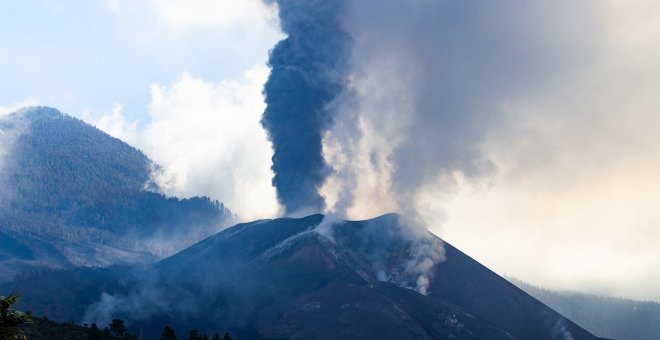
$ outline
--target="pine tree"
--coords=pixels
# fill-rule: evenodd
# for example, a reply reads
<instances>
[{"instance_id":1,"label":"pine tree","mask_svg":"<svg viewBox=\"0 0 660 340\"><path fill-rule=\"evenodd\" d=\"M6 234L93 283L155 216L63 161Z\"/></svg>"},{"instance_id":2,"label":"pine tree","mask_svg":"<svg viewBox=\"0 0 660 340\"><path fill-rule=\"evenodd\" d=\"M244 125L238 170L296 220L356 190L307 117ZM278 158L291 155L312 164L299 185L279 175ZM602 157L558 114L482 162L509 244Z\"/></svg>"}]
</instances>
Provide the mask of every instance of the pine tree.
<instances>
[{"instance_id":1,"label":"pine tree","mask_svg":"<svg viewBox=\"0 0 660 340\"><path fill-rule=\"evenodd\" d=\"M198 330L194 329L190 331L188 338L188 340L201 340L202 338L199 334Z\"/></svg>"},{"instance_id":2,"label":"pine tree","mask_svg":"<svg viewBox=\"0 0 660 340\"><path fill-rule=\"evenodd\" d=\"M89 333L89 340L102 340L102 337L101 332L98 328L98 326L94 323L92 323Z\"/></svg>"},{"instance_id":3,"label":"pine tree","mask_svg":"<svg viewBox=\"0 0 660 340\"><path fill-rule=\"evenodd\" d=\"M162 334L160 338L160 340L177 340L177 338L174 329L168 325L166 326L165 326Z\"/></svg>"},{"instance_id":4,"label":"pine tree","mask_svg":"<svg viewBox=\"0 0 660 340\"><path fill-rule=\"evenodd\" d=\"M112 339L112 335L108 327L105 327L102 333L102 337L104 340L108 340Z\"/></svg>"},{"instance_id":5,"label":"pine tree","mask_svg":"<svg viewBox=\"0 0 660 340\"><path fill-rule=\"evenodd\" d=\"M124 325L124 321L120 319L113 319L110 325L109 326L111 331L118 337L122 337L126 331L126 329Z\"/></svg>"}]
</instances>

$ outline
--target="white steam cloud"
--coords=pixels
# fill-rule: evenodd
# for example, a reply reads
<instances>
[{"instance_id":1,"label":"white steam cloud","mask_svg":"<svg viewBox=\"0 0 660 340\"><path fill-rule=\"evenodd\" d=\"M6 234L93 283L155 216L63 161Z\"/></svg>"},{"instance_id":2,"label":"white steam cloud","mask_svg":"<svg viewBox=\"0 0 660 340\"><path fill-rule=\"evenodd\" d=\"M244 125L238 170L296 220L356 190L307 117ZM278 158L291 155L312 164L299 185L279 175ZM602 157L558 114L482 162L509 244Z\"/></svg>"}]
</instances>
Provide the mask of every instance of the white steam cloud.
<instances>
[{"instance_id":1,"label":"white steam cloud","mask_svg":"<svg viewBox=\"0 0 660 340\"><path fill-rule=\"evenodd\" d=\"M277 23L277 10L275 6L265 4L260 0L243 0L239 2L231 0L202 0L192 1L170 0L150 0L151 6L164 26L173 31L178 32L203 28L212 28L224 33L239 31L243 33L254 34L262 33Z\"/></svg>"},{"instance_id":2,"label":"white steam cloud","mask_svg":"<svg viewBox=\"0 0 660 340\"><path fill-rule=\"evenodd\" d=\"M17 106L19 107L27 103L21 103L6 107L0 106L0 189L0 207L1 207L14 197L15 193L9 190L10 186L5 183L8 179L5 173L6 167L10 166L13 149L17 139L22 134L28 129L28 122L21 115L13 116L8 116L8 115L17 111Z\"/></svg>"},{"instance_id":3,"label":"white steam cloud","mask_svg":"<svg viewBox=\"0 0 660 340\"><path fill-rule=\"evenodd\" d=\"M184 197L205 195L223 202L242 219L249 220L279 215L279 208L271 182L270 161L272 150L264 131L259 124L259 119L264 109L263 97L261 91L268 72L267 67L254 67L244 74L243 79L216 83L207 82L188 74L183 74L180 80L171 86L153 85L151 91L152 98L149 108L150 121L142 128L126 119L119 105L111 113L92 120L99 128L140 148L158 164L162 166L162 171L154 172L154 180L166 194Z\"/></svg>"}]
</instances>

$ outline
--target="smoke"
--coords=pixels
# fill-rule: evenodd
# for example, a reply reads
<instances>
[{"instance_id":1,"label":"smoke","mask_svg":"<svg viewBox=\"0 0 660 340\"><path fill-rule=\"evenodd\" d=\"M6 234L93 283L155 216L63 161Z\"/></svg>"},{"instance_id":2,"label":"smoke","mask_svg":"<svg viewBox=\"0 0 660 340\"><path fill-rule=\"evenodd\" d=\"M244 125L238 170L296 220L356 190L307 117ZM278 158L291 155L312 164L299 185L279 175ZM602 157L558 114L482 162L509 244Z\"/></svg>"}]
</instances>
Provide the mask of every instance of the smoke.
<instances>
[{"instance_id":1,"label":"smoke","mask_svg":"<svg viewBox=\"0 0 660 340\"><path fill-rule=\"evenodd\" d=\"M334 1L278 0L281 30L289 36L278 43L270 53L269 64L273 68L264 89L267 106L261 122L267 131L274 148L273 163L274 178L273 183L277 190L278 199L285 206L287 215L322 211L325 207L325 203L318 190L331 172L322 155L322 136L332 125L333 113L329 105L344 90L347 74L347 64L351 43L351 39L341 26L340 19L347 6L347 2L342 0Z\"/></svg>"},{"instance_id":2,"label":"smoke","mask_svg":"<svg viewBox=\"0 0 660 340\"><path fill-rule=\"evenodd\" d=\"M372 258L373 263L380 263L380 275L386 274L386 276L382 276L378 279L391 282L403 287L407 287L415 290L423 295L428 295L431 282L434 277L434 270L436 266L446 260L444 245L442 241L434 235L429 232L418 222L404 216L397 215L394 220L395 232L404 243L407 251L403 258L402 262L394 268L388 268L388 265L393 262L389 259L396 250L387 250ZM371 231L373 233L382 233L382 226L376 225Z\"/></svg>"},{"instance_id":3,"label":"smoke","mask_svg":"<svg viewBox=\"0 0 660 340\"><path fill-rule=\"evenodd\" d=\"M441 186L449 193L459 180L473 181L495 173L497 169L482 149L490 128L506 114L506 100L531 87L541 93L562 73L578 67L588 56L583 53L591 43L590 29L574 34L587 13L598 7L590 0L568 5L563 3L537 4L514 0L499 4L468 2L420 1L404 2L367 0L356 2L335 1L325 2L285 1L279 1L281 28L289 36L275 46L270 56L271 74L265 88L267 106L262 121L274 146L273 171L279 199L290 213L305 209L320 210L324 208L341 216L364 217L396 209L406 215L416 215L420 193L429 186Z\"/></svg>"},{"instance_id":4,"label":"smoke","mask_svg":"<svg viewBox=\"0 0 660 340\"><path fill-rule=\"evenodd\" d=\"M139 274L135 277L138 281L124 283L132 286L128 291L111 293L103 292L98 301L92 304L87 308L83 317L83 323L102 325L107 325L115 318L121 318L129 324L136 322L148 320L159 315L168 314L179 312L185 314L195 313L195 306L199 303L190 297L174 296L161 286L153 273L147 271Z\"/></svg>"},{"instance_id":5,"label":"smoke","mask_svg":"<svg viewBox=\"0 0 660 340\"><path fill-rule=\"evenodd\" d=\"M9 106L0 106L0 171L5 162L3 161L9 154L16 140L21 134L25 132L28 126L26 121L21 115L21 108L34 105L32 101L22 101Z\"/></svg>"},{"instance_id":6,"label":"smoke","mask_svg":"<svg viewBox=\"0 0 660 340\"><path fill-rule=\"evenodd\" d=\"M431 282L434 276L435 267L446 259L443 243L440 239L421 226L418 222L397 214L388 214L371 220L355 222L341 220L335 215L327 215L314 231L332 243L339 245L341 249L355 252L365 258L370 266L367 270L375 280L390 282L402 287L413 289L423 295L428 295Z\"/></svg>"},{"instance_id":7,"label":"smoke","mask_svg":"<svg viewBox=\"0 0 660 340\"><path fill-rule=\"evenodd\" d=\"M431 282L433 278L435 266L446 260L444 247L441 241L437 238L427 234L426 237L415 237L410 240L413 244L411 248L410 258L404 265L404 274L411 276L414 280L413 288L423 295L428 295Z\"/></svg>"},{"instance_id":8,"label":"smoke","mask_svg":"<svg viewBox=\"0 0 660 340\"><path fill-rule=\"evenodd\" d=\"M402 214L412 230L422 229L430 220L419 211L431 192L451 195L461 183L479 183L498 171L483 146L490 132L510 114L507 104L516 97L540 95L560 82L563 75L578 69L590 59L598 40L591 37L599 30L600 5L595 1L532 3L520 0L510 0L502 3L434 1L331 1L326 3L279 0L281 28L289 36L276 46L270 55L271 75L265 87L267 106L262 122L274 145L273 168L278 196L289 214L305 208L325 209L329 216L316 230L332 240L332 222L343 217L364 218L394 210ZM435 248L419 246L405 272L418 278L417 290L425 294L432 267L443 258L433 254ZM585 28L585 18L594 18Z\"/></svg>"},{"instance_id":9,"label":"smoke","mask_svg":"<svg viewBox=\"0 0 660 340\"><path fill-rule=\"evenodd\" d=\"M547 88L559 74L578 67L588 56L582 54L585 46L593 44L589 38L589 30L573 34L592 5L592 1L582 1L578 4L532 4L522 1L513 0L502 3L423 1L399 2L366 1L352 2L343 25L354 41L350 65L351 85L335 104L334 126L326 134L324 140L324 157L335 171L322 190L331 210L344 211L354 218L395 209L406 215L417 215L420 197L427 187L442 187L444 192L451 192L459 181L474 182L493 174L497 171L482 146L491 128L507 114L505 106L507 100L530 88L540 92Z\"/></svg>"},{"instance_id":10,"label":"smoke","mask_svg":"<svg viewBox=\"0 0 660 340\"><path fill-rule=\"evenodd\" d=\"M566 321L562 318L561 318L557 320L557 321L554 325L551 331L552 333L551 332L552 339L561 340L572 340L574 339L572 335L568 329L567 330Z\"/></svg>"},{"instance_id":11,"label":"smoke","mask_svg":"<svg viewBox=\"0 0 660 340\"><path fill-rule=\"evenodd\" d=\"M13 109L7 109L0 107L0 186L3 190L0 190L0 207L6 204L13 197L14 193L10 191L11 186L6 184L7 178L5 171L11 166L12 155L12 151L17 140L29 128L28 121L18 111L12 115Z\"/></svg>"}]
</instances>

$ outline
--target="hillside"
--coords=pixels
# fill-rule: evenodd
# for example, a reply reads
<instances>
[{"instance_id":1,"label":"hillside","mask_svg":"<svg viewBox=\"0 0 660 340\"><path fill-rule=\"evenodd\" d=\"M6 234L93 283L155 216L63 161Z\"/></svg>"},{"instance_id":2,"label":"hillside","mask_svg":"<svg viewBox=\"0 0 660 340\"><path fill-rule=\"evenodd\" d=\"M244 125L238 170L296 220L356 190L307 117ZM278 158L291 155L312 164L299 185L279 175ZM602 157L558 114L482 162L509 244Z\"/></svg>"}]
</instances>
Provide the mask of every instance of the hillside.
<instances>
[{"instance_id":1,"label":"hillside","mask_svg":"<svg viewBox=\"0 0 660 340\"><path fill-rule=\"evenodd\" d=\"M203 197L180 199L159 194L157 185L149 181L151 172L158 167L140 151L79 120L47 107L37 107L22 110L0 119L0 130L4 136L0 164L0 182L2 189L0 196L0 280L11 278L16 272L39 268L66 268L83 265L98 265L146 263L180 249L218 230L232 220L233 216L222 203Z\"/></svg>"},{"instance_id":2,"label":"hillside","mask_svg":"<svg viewBox=\"0 0 660 340\"><path fill-rule=\"evenodd\" d=\"M510 278L509 280L528 293L596 335L619 340L651 340L660 339L660 302L647 302L599 296L583 293L564 291L553 291L544 289Z\"/></svg>"},{"instance_id":3,"label":"hillside","mask_svg":"<svg viewBox=\"0 0 660 340\"><path fill-rule=\"evenodd\" d=\"M321 214L298 219L286 218L241 224L226 229L170 257L145 267L96 269L82 268L71 271L48 272L32 277L26 277L0 288L4 290L19 290L25 297L26 308L58 320L65 318L81 322L105 324L111 316L125 319L132 330L143 329L145 335L157 335L164 323L179 329L193 328L209 334L227 329L241 339L335 339L340 338L363 339L597 339L592 335L448 244L444 244L446 260L430 268L432 273L426 296L408 285L420 279L409 271L421 256L419 247L426 245L442 250L442 242L430 233L415 235L401 223L397 215L386 215L369 221L340 221L327 233L318 233L315 228L324 218ZM76 285L59 284L71 281Z\"/></svg>"}]
</instances>

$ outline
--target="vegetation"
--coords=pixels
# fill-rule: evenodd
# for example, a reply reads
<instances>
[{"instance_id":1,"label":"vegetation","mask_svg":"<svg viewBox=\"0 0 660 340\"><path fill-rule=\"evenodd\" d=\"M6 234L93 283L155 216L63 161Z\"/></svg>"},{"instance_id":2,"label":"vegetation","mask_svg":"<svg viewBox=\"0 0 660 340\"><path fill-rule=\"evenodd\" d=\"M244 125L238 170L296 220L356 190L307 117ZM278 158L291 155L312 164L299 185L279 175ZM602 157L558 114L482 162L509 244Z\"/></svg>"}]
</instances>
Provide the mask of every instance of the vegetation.
<instances>
[{"instance_id":1,"label":"vegetation","mask_svg":"<svg viewBox=\"0 0 660 340\"><path fill-rule=\"evenodd\" d=\"M115 317L102 331L96 324L86 325L79 325L73 322L65 323L51 321L46 318L34 318L28 313L18 311L14 307L19 298L15 293L5 297L0 295L0 340L11 339L50 340L54 339L71 340L134 340L139 338L130 332L124 320ZM176 331L169 325L164 327L160 340L177 340ZM188 340L209 340L208 334L201 334L197 329L189 330ZM212 339L232 340L228 332L221 338L216 331Z\"/></svg>"},{"instance_id":2,"label":"vegetation","mask_svg":"<svg viewBox=\"0 0 660 340\"><path fill-rule=\"evenodd\" d=\"M192 329L189 333L187 340L209 340L209 339L208 335L204 334L200 334L198 330L194 329ZM225 332L223 337L221 338L217 332L215 332L213 338L212 336L211 340L231 340L231 337L228 332ZM173 333L174 331L171 327L167 326L166 325L163 335L165 335L165 332L171 330ZM161 340L176 340L176 337L172 338L165 338L161 337Z\"/></svg>"},{"instance_id":3,"label":"vegetation","mask_svg":"<svg viewBox=\"0 0 660 340\"><path fill-rule=\"evenodd\" d=\"M140 151L79 120L48 108L34 108L24 113L11 115L0 120L0 129L22 131L13 143L11 156L5 156L1 179L2 195L0 199L0 238L18 239L35 236L80 243L111 246L115 248L142 251L146 250L160 256L157 249L149 249L144 241L155 238L184 240L183 247L217 231L220 226L231 221L234 217L220 202L204 197L181 199L164 196L150 179L159 168ZM34 260L34 254L18 248L22 260Z\"/></svg>"},{"instance_id":4,"label":"vegetation","mask_svg":"<svg viewBox=\"0 0 660 340\"><path fill-rule=\"evenodd\" d=\"M123 337L126 333L126 329L124 325L124 321L120 319L113 319L109 327L115 336L119 337Z\"/></svg>"},{"instance_id":5,"label":"vegetation","mask_svg":"<svg viewBox=\"0 0 660 340\"><path fill-rule=\"evenodd\" d=\"M173 328L169 326L165 326L163 332L163 333L160 338L160 340L177 340L176 334Z\"/></svg>"},{"instance_id":6,"label":"vegetation","mask_svg":"<svg viewBox=\"0 0 660 340\"><path fill-rule=\"evenodd\" d=\"M562 291L552 291L531 285L516 279L510 278L508 279L526 292L597 336L622 340L655 340L660 339L660 303L654 302L645 302L619 298L605 297L582 293Z\"/></svg>"},{"instance_id":7,"label":"vegetation","mask_svg":"<svg viewBox=\"0 0 660 340\"><path fill-rule=\"evenodd\" d=\"M22 333L19 330L19 326L32 320L28 313L24 313L17 310L13 307L18 300L18 296L12 292L8 297L0 296L0 339L9 339L17 337Z\"/></svg>"},{"instance_id":8,"label":"vegetation","mask_svg":"<svg viewBox=\"0 0 660 340\"><path fill-rule=\"evenodd\" d=\"M70 270L43 270L19 275L15 281L0 286L1 291L18 291L25 292L22 299L25 306L29 306L31 312L35 315L46 315L55 317L59 320L80 320L84 314L89 305L97 301L103 292L114 293L124 292L129 288L120 283L120 278L125 276L122 267L100 268L92 268L83 267Z\"/></svg>"},{"instance_id":9,"label":"vegetation","mask_svg":"<svg viewBox=\"0 0 660 340\"><path fill-rule=\"evenodd\" d=\"M54 339L67 340L132 340L140 338L123 328L124 321L120 319L115 319L106 327L102 331L96 324L88 325L79 325L72 322L66 323L54 322L44 318L34 318L34 322L28 324L24 324L18 328L27 339L32 340L50 340ZM189 330L189 336L185 340L232 340L231 336L227 333L222 337L216 332L213 337L209 338L207 334L202 334L197 330ZM162 340L178 340L175 330L169 326L165 326L162 334L159 339ZM7 337L2 334L0 339L13 339L13 337Z\"/></svg>"}]
</instances>

